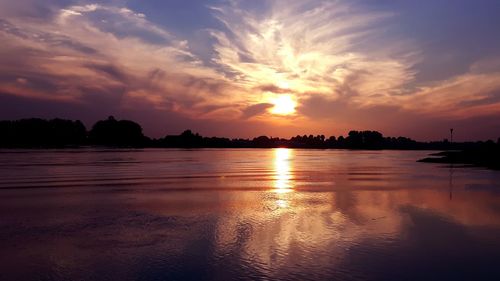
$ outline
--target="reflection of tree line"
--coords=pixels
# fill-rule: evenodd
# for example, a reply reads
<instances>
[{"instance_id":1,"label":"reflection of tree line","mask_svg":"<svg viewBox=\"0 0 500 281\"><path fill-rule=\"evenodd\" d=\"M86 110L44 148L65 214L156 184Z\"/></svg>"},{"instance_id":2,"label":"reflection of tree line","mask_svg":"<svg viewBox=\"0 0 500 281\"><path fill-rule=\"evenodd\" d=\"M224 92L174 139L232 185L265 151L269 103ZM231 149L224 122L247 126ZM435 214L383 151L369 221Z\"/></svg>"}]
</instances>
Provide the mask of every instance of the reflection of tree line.
<instances>
[{"instance_id":1,"label":"reflection of tree line","mask_svg":"<svg viewBox=\"0 0 500 281\"><path fill-rule=\"evenodd\" d=\"M346 137L342 136L337 137L333 136L327 138L323 135L299 135L289 139L261 136L251 139L232 139L220 137L205 137L188 130L179 135L170 135L157 139L152 139L144 136L141 126L133 121L125 120L117 120L110 116L108 119L99 121L93 125L90 131L86 129L82 122L58 119L49 120L37 119L25 119L13 121L0 121L0 147L55 147L93 145L142 147L173 147L186 148L207 147L220 148L224 147L233 148L258 147L265 148L280 147L303 148L334 148L357 149L437 149L441 150L450 149L460 149L478 147L488 145L499 146L492 141L471 143L451 143L446 140L435 142L420 142L404 137L385 137L377 131L350 131Z\"/></svg>"}]
</instances>

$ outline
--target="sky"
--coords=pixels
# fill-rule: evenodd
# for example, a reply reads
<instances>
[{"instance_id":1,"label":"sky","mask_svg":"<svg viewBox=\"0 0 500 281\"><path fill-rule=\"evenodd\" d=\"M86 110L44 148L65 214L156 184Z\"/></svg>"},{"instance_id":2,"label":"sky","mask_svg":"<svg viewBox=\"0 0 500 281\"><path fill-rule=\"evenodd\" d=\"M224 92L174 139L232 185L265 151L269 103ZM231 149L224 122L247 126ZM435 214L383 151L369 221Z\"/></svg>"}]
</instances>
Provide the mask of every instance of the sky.
<instances>
[{"instance_id":1,"label":"sky","mask_svg":"<svg viewBox=\"0 0 500 281\"><path fill-rule=\"evenodd\" d=\"M141 124L146 135L160 137L190 129L206 136L251 137L262 135L286 138L300 134L346 135L349 130L377 130L388 136L405 136L420 140L441 140L449 136L449 128L453 128L458 141L499 139L500 133L500 0L435 0L431 1L389 0L191 0L124 0L92 1L54 0L0 0L0 119L17 119L30 117L80 119L90 128L94 122L112 115L119 119L131 119Z\"/></svg>"}]
</instances>

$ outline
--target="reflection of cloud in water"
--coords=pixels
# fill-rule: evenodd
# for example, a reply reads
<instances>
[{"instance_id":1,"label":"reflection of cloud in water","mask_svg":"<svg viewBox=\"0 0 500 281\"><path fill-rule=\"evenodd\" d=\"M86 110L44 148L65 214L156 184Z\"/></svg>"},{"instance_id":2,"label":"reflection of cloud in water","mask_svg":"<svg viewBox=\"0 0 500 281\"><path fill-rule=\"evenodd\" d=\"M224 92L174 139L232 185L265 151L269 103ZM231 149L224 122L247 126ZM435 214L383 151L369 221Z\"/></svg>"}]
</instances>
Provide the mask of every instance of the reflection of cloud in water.
<instances>
[{"instance_id":1,"label":"reflection of cloud in water","mask_svg":"<svg viewBox=\"0 0 500 281\"><path fill-rule=\"evenodd\" d=\"M235 279L247 275L248 279L287 280L328 280L363 279L363 274L403 274L402 278L378 276L372 280L428 280L433 278L403 278L411 275L429 273L428 266L446 270L486 272L482 269L496 270L499 252L500 213L498 191L498 172L455 168L451 179L448 170L415 163L411 152L362 152L295 150L280 150L169 151L164 154L154 150L117 156L128 158L145 157L137 164L111 165L104 176L98 173L102 165L75 167L65 162L87 163L87 153L59 153L49 161L65 165L40 165L38 174L53 175L51 186L67 185L68 178L82 187L60 188L4 189L0 198L0 237L4 242L2 266L12 273L23 272L37 276L44 274L36 268L25 268L26 264L47 265L45 276L51 276L51 270L62 275L54 279L93 280L96 274L115 280L140 279L196 280L201 271L206 280ZM3 173L4 186L19 178L20 185L29 180L23 177L22 170L16 169ZM16 153L4 161L10 165L26 158ZM107 159L115 151L91 155ZM32 280L7 275L6 280ZM45 180L25 183L44 186ZM453 200L449 200L448 187L453 187ZM201 159L202 166L196 161L179 161L183 159Z\"/></svg>"},{"instance_id":2,"label":"reflection of cloud in water","mask_svg":"<svg viewBox=\"0 0 500 281\"><path fill-rule=\"evenodd\" d=\"M388 202L379 202L374 205L373 196L378 197L372 192L352 193L358 200L359 204L345 211L338 208L339 201L335 193L298 193L294 192L285 194L275 193L269 193L249 200L263 203L263 205L246 208L237 217L229 216L220 219L218 223L216 249L219 256L231 252L233 246L244 241L243 250L240 254L240 259L252 261L268 271L272 268L287 267L296 264L311 266L315 264L320 267L336 264L351 246L361 243L365 239L382 236L396 236L401 225L401 217L389 207ZM303 256L336 257L335 260L328 259L324 260L328 265L313 259L301 260ZM237 230L246 225L250 227L251 231L246 233L244 240ZM352 217L358 217L362 221L354 221ZM283 194L288 197L282 199Z\"/></svg>"},{"instance_id":3,"label":"reflection of cloud in water","mask_svg":"<svg viewBox=\"0 0 500 281\"><path fill-rule=\"evenodd\" d=\"M406 191L360 191L337 193L303 193L293 192L284 194L270 192L265 194L238 194L244 202L257 202L252 205L244 205L243 209L237 209L238 216L225 216L219 219L217 228L216 245L216 255L223 255L232 251L235 244L244 243L237 254L242 260L258 264L261 269L268 270L285 267L289 270L294 266L325 268L337 264L344 256L349 254L351 247L365 247L369 251L378 251L381 245L393 243L405 236L404 229L408 229L414 223L405 210L409 207L419 210L441 220L460 225L464 223L475 225L495 223L487 213L491 211L485 209L474 211L468 214L456 211L461 208L471 210L472 206L464 208L463 204L473 203L462 196L457 199L458 205L454 206L442 192L430 191L410 192ZM243 238L238 230L243 226L248 227ZM471 221L472 217L479 218L479 221ZM379 241L373 245L367 241ZM432 232L432 228L426 230ZM282 199L283 194L287 197Z\"/></svg>"}]
</instances>

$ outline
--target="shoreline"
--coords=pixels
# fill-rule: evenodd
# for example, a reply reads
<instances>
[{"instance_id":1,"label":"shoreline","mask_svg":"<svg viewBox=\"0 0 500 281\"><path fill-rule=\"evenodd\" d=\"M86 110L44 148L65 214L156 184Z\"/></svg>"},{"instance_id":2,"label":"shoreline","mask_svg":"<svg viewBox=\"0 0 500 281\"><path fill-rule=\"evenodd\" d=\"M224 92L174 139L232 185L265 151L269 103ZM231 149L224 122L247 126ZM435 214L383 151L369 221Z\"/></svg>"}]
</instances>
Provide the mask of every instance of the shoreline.
<instances>
[{"instance_id":1,"label":"shoreline","mask_svg":"<svg viewBox=\"0 0 500 281\"><path fill-rule=\"evenodd\" d=\"M492 148L490 149L462 150L463 151L444 151L437 153L433 153L427 156L431 156L418 160L417 162L427 163L446 164L453 164L470 165L470 167L481 167L493 170L500 170L500 148Z\"/></svg>"}]
</instances>

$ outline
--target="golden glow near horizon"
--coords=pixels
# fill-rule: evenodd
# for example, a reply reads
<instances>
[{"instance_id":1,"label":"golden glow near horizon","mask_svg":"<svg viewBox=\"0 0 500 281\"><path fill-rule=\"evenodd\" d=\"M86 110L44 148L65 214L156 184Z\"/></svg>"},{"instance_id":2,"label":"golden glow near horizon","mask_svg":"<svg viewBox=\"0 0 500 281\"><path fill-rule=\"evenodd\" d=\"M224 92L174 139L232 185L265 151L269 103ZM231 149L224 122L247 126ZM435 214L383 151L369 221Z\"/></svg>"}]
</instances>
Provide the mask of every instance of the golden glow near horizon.
<instances>
[{"instance_id":1,"label":"golden glow near horizon","mask_svg":"<svg viewBox=\"0 0 500 281\"><path fill-rule=\"evenodd\" d=\"M463 126L476 123L465 119L493 116L497 118L500 111L500 100L491 97L500 89L500 55L470 58L461 72L449 71L444 67L436 80L424 78L419 73L427 68L421 64L427 57L419 42L387 31L384 23L398 19L391 10L369 9L347 0L269 0L267 9L247 9L247 1L225 1L208 7L207 16L221 23L194 30L195 37L176 32L150 14L144 14L127 7L126 1L109 1L94 4L56 5L49 18L29 20L0 5L1 20L0 29L0 46L1 72L6 74L0 85L0 94L38 102L53 101L52 115L58 115L68 103L77 104L86 110L93 108L96 95L110 101L109 112L137 112L176 115L190 127L190 119L203 121L206 127L219 126L220 122L237 122L240 135L258 126L267 133L276 128L289 131L293 135L307 133L301 128L310 128L314 124L314 130L347 130L353 127L371 127L376 120L380 130L408 130L408 123L435 118L436 131L450 120L463 120ZM385 122L397 112L398 118ZM375 111L379 113L374 120L370 117ZM331 110L342 106L342 112ZM99 118L93 112L88 118ZM483 132L491 136L491 129ZM354 120L348 116L360 116Z\"/></svg>"},{"instance_id":2,"label":"golden glow near horizon","mask_svg":"<svg viewBox=\"0 0 500 281\"><path fill-rule=\"evenodd\" d=\"M295 108L297 104L291 95L279 95L270 102L274 105L270 110L271 113L278 115L290 115L295 113Z\"/></svg>"},{"instance_id":3,"label":"golden glow near horizon","mask_svg":"<svg viewBox=\"0 0 500 281\"><path fill-rule=\"evenodd\" d=\"M274 185L275 191L278 193L286 193L291 192L293 187L292 174L291 170L290 161L292 154L292 150L285 148L279 148L274 150L275 155L274 162L275 171L276 175L276 179Z\"/></svg>"},{"instance_id":4,"label":"golden glow near horizon","mask_svg":"<svg viewBox=\"0 0 500 281\"><path fill-rule=\"evenodd\" d=\"M375 48L365 52L355 50L351 47L362 37L372 24L390 16L383 13L368 13L353 10L348 2L326 1L317 2L314 9L304 11L304 7L314 2L307 1L273 1L270 14L263 16L258 14L247 12L235 6L221 6L213 7L214 14L232 33L212 30L211 35L217 42L214 46L216 56L213 61L236 74L231 76L233 85L241 87L242 91L249 93L240 96L244 105L251 106L261 103L271 103L273 107L254 115L297 115L301 118L302 112L296 112L296 107L304 106L303 102L313 97L324 102L333 102L344 96L351 97L352 105L360 107L380 103L394 103L393 93L400 94L400 86L413 79L413 73L409 70L414 58L410 55L393 56L386 48L380 51ZM405 49L400 54L413 53L413 48ZM350 17L344 19L342 11L349 11ZM265 120L274 120L270 116L266 116Z\"/></svg>"}]
</instances>

